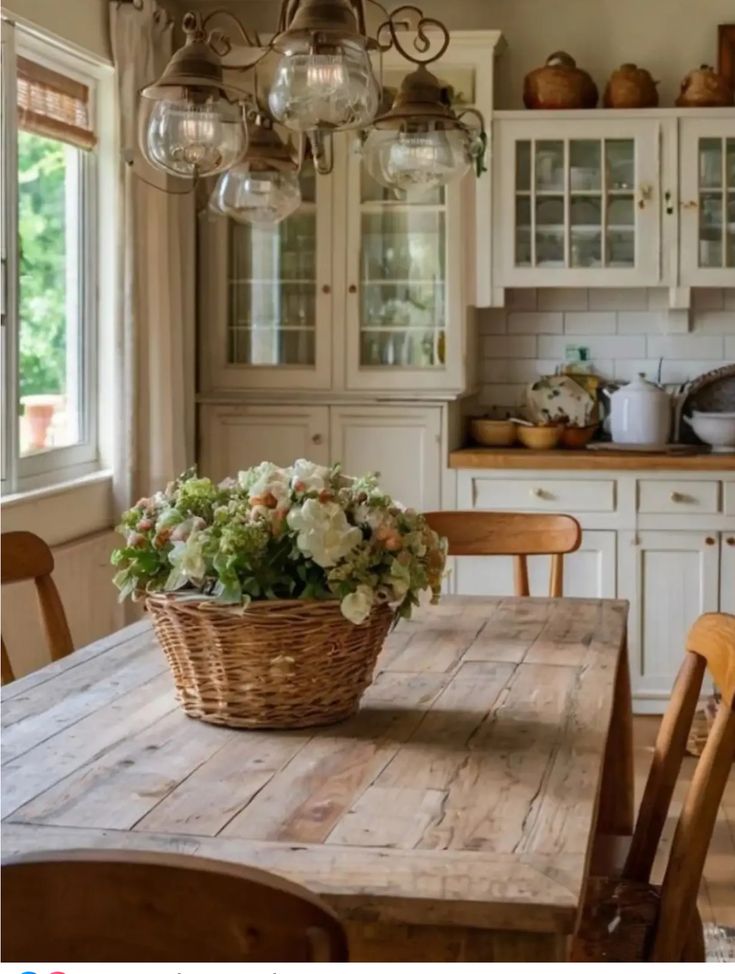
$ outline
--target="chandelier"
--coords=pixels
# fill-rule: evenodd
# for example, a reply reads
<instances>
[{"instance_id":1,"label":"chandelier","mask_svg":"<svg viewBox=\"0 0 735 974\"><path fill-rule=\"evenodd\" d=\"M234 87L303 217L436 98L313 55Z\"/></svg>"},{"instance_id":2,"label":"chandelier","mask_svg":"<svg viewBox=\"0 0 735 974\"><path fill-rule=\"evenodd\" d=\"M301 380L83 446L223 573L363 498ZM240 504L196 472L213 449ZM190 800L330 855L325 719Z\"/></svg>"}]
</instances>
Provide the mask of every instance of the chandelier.
<instances>
[{"instance_id":1,"label":"chandelier","mask_svg":"<svg viewBox=\"0 0 735 974\"><path fill-rule=\"evenodd\" d=\"M419 8L408 5L389 13L375 0L366 0L381 9L384 18L372 36L367 31L364 0L282 0L277 32L266 46L229 11L217 9L203 18L198 12L185 13L182 23L186 43L173 55L160 78L141 92L141 147L149 163L171 175L194 179L220 174L209 203L216 211L243 222L272 226L293 212L301 202L298 173L308 152L319 174L331 172L333 132L357 130L366 170L382 185L396 192L423 193L462 177L475 162L478 174L483 171L485 136L483 117L472 108L457 115L444 86L426 67L444 54L450 42L449 32L440 21L424 16ZM391 106L386 109L382 77L382 55L393 48L415 68L403 80ZM226 20L252 54L247 64L222 64L233 49L232 37L220 26ZM253 83L246 89L230 79L249 74ZM288 133L287 142L279 135L276 126Z\"/></svg>"}]
</instances>

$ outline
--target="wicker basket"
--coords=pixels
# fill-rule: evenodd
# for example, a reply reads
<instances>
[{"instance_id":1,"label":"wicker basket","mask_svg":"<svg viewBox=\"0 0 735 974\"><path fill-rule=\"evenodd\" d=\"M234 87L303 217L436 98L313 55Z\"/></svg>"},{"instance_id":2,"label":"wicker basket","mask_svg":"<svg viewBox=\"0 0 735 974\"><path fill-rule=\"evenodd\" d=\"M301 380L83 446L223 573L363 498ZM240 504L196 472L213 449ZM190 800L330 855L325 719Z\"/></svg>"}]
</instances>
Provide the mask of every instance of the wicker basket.
<instances>
[{"instance_id":1,"label":"wicker basket","mask_svg":"<svg viewBox=\"0 0 735 974\"><path fill-rule=\"evenodd\" d=\"M354 714L364 691L371 681L375 663L394 616L388 605L377 607L366 622L358 626L343 618L338 601L265 601L252 603L244 612L205 603L181 601L167 594L148 597L147 606L158 638L171 666L179 700L188 715L213 723L236 727L300 728L336 722Z\"/></svg>"}]
</instances>

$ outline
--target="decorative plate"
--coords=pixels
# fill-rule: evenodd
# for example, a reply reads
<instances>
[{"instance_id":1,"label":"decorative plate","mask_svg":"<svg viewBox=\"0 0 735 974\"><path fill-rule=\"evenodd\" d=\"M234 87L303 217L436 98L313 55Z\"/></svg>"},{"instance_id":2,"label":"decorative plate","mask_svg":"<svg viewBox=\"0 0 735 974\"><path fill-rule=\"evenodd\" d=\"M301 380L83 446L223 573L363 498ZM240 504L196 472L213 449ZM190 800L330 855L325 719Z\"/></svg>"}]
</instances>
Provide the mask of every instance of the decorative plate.
<instances>
[{"instance_id":1,"label":"decorative plate","mask_svg":"<svg viewBox=\"0 0 735 974\"><path fill-rule=\"evenodd\" d=\"M537 424L564 422L574 426L584 427L596 421L596 396L585 388L570 375L542 376L526 388L525 401L529 419ZM590 376L579 376L586 381Z\"/></svg>"},{"instance_id":2,"label":"decorative plate","mask_svg":"<svg viewBox=\"0 0 735 974\"><path fill-rule=\"evenodd\" d=\"M730 364L706 373L693 380L685 389L677 410L678 441L688 443L701 443L690 427L680 419L685 415L690 416L695 409L701 412L735 412L735 364Z\"/></svg>"}]
</instances>

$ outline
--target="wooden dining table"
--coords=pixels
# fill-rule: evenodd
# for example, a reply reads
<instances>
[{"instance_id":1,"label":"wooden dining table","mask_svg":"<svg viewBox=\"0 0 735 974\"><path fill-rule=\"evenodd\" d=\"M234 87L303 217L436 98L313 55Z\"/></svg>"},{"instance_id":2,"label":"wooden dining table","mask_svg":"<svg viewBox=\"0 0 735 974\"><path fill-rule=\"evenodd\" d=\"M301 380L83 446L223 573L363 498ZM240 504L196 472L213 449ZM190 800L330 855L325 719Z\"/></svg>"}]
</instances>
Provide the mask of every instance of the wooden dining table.
<instances>
[{"instance_id":1,"label":"wooden dining table","mask_svg":"<svg viewBox=\"0 0 735 974\"><path fill-rule=\"evenodd\" d=\"M340 724L305 730L233 730L190 719L178 708L167 664L147 621L139 622L5 687L2 694L2 854L90 848L175 851L257 866L301 883L321 896L344 920L353 960L565 960L580 915L595 833L631 833L633 813L632 717L626 643L627 603L611 600L445 597L438 606L422 608L390 634L358 713Z\"/></svg>"}]
</instances>

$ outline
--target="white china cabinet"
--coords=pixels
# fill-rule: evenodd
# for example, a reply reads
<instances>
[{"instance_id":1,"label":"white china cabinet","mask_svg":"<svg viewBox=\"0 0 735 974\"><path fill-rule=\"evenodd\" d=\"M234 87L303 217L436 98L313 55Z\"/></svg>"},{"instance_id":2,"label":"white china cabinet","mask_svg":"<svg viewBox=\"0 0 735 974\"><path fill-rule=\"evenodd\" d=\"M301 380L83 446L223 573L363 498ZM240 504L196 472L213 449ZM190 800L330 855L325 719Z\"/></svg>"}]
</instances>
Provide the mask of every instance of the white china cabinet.
<instances>
[{"instance_id":1,"label":"white china cabinet","mask_svg":"<svg viewBox=\"0 0 735 974\"><path fill-rule=\"evenodd\" d=\"M490 173L468 174L461 182L426 196L397 196L379 186L365 172L353 132L334 138L334 172L320 177L308 166L301 175L303 201L300 209L272 230L236 224L203 208L199 218L199 463L201 472L217 476L265 458L284 463L302 454L321 461L342 461L352 469L381 469L385 486L406 502L430 507L451 500L441 493L447 450L458 443L460 398L473 390L473 307L490 301L491 243L486 214L491 211ZM491 125L493 58L501 39L497 31L455 32L441 61L429 68L450 88L456 109L477 106ZM394 88L414 66L391 53L384 59L384 83Z\"/></svg>"},{"instance_id":2,"label":"white china cabinet","mask_svg":"<svg viewBox=\"0 0 735 974\"><path fill-rule=\"evenodd\" d=\"M731 286L735 280L735 110L724 119L721 114L680 119L680 174L681 269L682 281L691 286Z\"/></svg>"}]
</instances>

